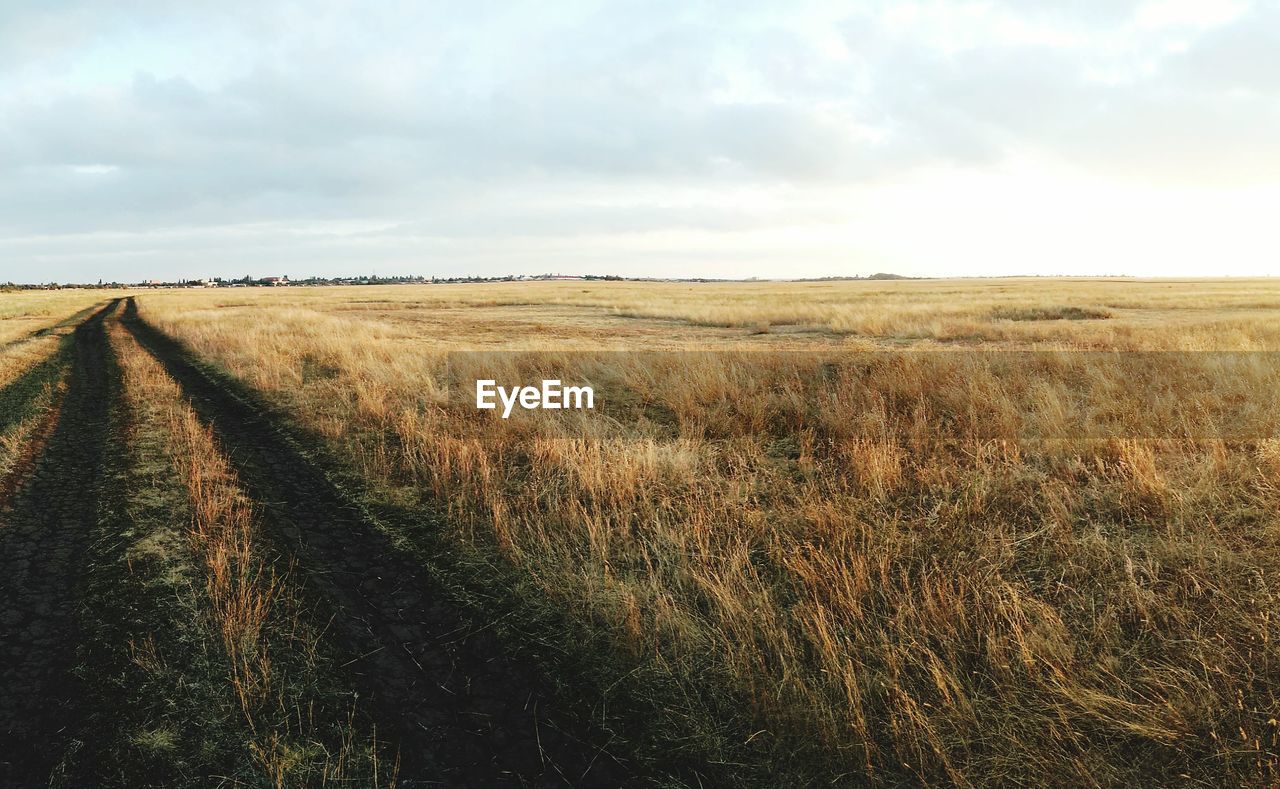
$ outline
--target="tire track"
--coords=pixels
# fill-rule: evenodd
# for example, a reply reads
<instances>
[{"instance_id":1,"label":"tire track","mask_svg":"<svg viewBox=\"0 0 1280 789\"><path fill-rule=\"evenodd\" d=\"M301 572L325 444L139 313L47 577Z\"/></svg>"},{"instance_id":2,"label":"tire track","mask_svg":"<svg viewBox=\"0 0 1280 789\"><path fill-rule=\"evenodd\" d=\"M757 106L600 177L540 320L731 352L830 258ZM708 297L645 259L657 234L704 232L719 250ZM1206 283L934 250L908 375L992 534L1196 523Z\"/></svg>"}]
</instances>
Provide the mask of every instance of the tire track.
<instances>
[{"instance_id":1,"label":"tire track","mask_svg":"<svg viewBox=\"0 0 1280 789\"><path fill-rule=\"evenodd\" d=\"M64 343L50 353L47 358L38 361L0 388L0 433L5 432L29 416L33 403L43 395L45 386L56 386L66 372L70 359L68 344L74 343L74 328L104 308L93 305L65 318L53 325L37 329L24 336L0 346L0 353L4 353L43 337L66 334L68 329L72 330L70 338L63 336L60 342ZM13 467L8 474L0 478L0 513L5 512L16 491L24 485L51 432L56 424L61 406L61 393L55 390L49 409L22 448Z\"/></svg>"},{"instance_id":2,"label":"tire track","mask_svg":"<svg viewBox=\"0 0 1280 789\"><path fill-rule=\"evenodd\" d=\"M79 642L79 607L82 567L92 528L97 523L101 463L108 438L111 360L102 321L120 303L117 299L81 323L73 332L71 372L57 421L25 487L16 491L12 508L0 526L0 786L43 785L64 754L81 713L78 707L79 686L70 673Z\"/></svg>"},{"instance_id":3,"label":"tire track","mask_svg":"<svg viewBox=\"0 0 1280 789\"><path fill-rule=\"evenodd\" d=\"M124 322L141 345L156 357L187 394L197 414L212 426L252 496L262 504L264 521L282 547L294 553L307 585L335 613L333 629L352 658L347 667L362 691L370 696L383 731L396 739L401 753L401 775L407 784L442 784L452 786L619 786L639 783L629 770L604 751L600 735L548 711L556 707L548 684L533 667L507 657L492 634L476 630L437 590L423 567L402 551L357 508L353 506L259 407L244 400L201 370L183 346L138 317L134 300L127 300Z\"/></svg>"}]
</instances>

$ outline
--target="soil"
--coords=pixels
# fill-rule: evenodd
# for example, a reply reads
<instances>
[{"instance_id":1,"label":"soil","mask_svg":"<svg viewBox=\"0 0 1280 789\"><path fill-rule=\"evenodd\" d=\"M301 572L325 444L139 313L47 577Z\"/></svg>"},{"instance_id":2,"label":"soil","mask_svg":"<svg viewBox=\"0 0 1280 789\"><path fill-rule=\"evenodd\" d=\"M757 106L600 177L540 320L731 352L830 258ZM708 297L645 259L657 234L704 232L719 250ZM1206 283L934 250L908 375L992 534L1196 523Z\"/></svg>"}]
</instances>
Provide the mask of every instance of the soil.
<instances>
[{"instance_id":1,"label":"soil","mask_svg":"<svg viewBox=\"0 0 1280 789\"><path fill-rule=\"evenodd\" d=\"M81 568L98 513L101 460L106 449L112 362L102 323L118 303L113 302L81 323L74 331L71 368L66 391L54 425L22 486L13 492L11 509L0 520L0 786L42 785L66 753L81 715L79 681L70 673L80 641Z\"/></svg>"}]
</instances>

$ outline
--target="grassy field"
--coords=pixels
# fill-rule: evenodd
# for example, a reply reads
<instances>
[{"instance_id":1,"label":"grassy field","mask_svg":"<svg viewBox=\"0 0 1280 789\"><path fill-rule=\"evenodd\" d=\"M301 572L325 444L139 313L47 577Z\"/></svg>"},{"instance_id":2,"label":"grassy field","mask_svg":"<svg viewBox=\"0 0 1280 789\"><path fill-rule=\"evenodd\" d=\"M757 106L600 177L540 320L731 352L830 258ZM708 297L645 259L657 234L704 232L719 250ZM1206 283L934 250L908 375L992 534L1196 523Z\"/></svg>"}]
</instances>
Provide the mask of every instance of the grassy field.
<instances>
[{"instance_id":1,"label":"grassy field","mask_svg":"<svg viewBox=\"0 0 1280 789\"><path fill-rule=\"evenodd\" d=\"M779 344L835 343L872 347L927 343L976 343L1118 349L1246 350L1275 349L1280 341L1274 319L1280 312L1280 284L1272 280L1119 280L1030 278L1023 279L773 283L643 283L543 282L427 287L367 287L353 292L324 289L183 291L154 293L154 303L183 303L187 310L216 309L221 316L270 304L302 311L280 319L361 318L360 324L399 339L428 337L447 348L506 347L560 347L683 348L690 344L741 344L744 330L772 335L751 341Z\"/></svg>"},{"instance_id":2,"label":"grassy field","mask_svg":"<svg viewBox=\"0 0 1280 789\"><path fill-rule=\"evenodd\" d=\"M38 431L41 416L49 411L57 397L61 378L66 374L66 337L74 327L94 306L104 304L105 292L81 290L59 290L55 291L20 291L0 293L0 491L4 486Z\"/></svg>"},{"instance_id":3,"label":"grassy field","mask_svg":"<svg viewBox=\"0 0 1280 789\"><path fill-rule=\"evenodd\" d=\"M117 322L108 333L121 368L124 398L121 420L130 451L118 471L128 515L115 561L97 572L111 578L97 585L101 608L111 612L121 594L134 605L101 640L116 647L100 664L120 664L125 674L114 689L134 713L120 738L95 741L92 760L80 757L85 780L112 768L123 785L145 775L153 784L188 784L219 774L234 784L288 786L395 785L395 753L381 753L373 727L335 668L339 662L321 636L325 626L303 598L301 584L261 532L257 510L210 430L199 421L177 386Z\"/></svg>"},{"instance_id":4,"label":"grassy field","mask_svg":"<svg viewBox=\"0 0 1280 789\"><path fill-rule=\"evenodd\" d=\"M95 305L101 305L108 297L119 294L102 290L67 289L63 290L28 290L0 291L0 344L11 344L55 328L61 323L64 329L74 318Z\"/></svg>"},{"instance_id":5,"label":"grassy field","mask_svg":"<svg viewBox=\"0 0 1280 789\"><path fill-rule=\"evenodd\" d=\"M1274 784L1280 771L1277 716L1280 656L1270 634L1280 594L1280 444L1274 440L1275 373L1258 353L1223 369L1220 352L1280 351L1280 286L1270 281L1129 281L1030 279L776 284L506 283L496 285L144 292L138 299L140 316L267 401L324 465L381 516L380 523L509 640L545 644L538 657L613 734L661 774L664 764L694 765L668 779L771 785L800 782L1005 784L1010 782ZM570 364L588 372L600 392L628 393L607 403L605 418L481 418L460 393L469 374L493 364L515 379ZM829 367L842 352L894 352L872 367ZM1071 351L1183 352L1121 363ZM1035 350L1051 361L1026 368L988 351ZM458 351L525 351L479 361Z\"/></svg>"},{"instance_id":6,"label":"grassy field","mask_svg":"<svg viewBox=\"0 0 1280 789\"><path fill-rule=\"evenodd\" d=\"M261 536L255 509L210 431L198 421L175 384L119 323L119 292L43 291L0 297L2 335L12 338L0 350L0 533L6 576L0 587L0 614L5 643L0 662L7 693L0 700L0 783L24 786L29 779L57 786L130 785L395 785L397 758L358 703L323 632L330 624L318 617L286 560ZM84 328L103 315L109 328L100 348L108 360L96 370L108 388L92 395L106 418L88 419L68 392L86 388ZM25 728L44 739L42 711L22 708L24 699L52 710L64 705L61 692L46 685L51 663L75 699L76 713L47 712L61 723L77 720L62 743L28 745ZM97 479L87 476L77 457L91 457Z\"/></svg>"},{"instance_id":7,"label":"grassy field","mask_svg":"<svg viewBox=\"0 0 1280 789\"><path fill-rule=\"evenodd\" d=\"M1280 579L1280 364L1280 288L1269 281L1026 280L698 284L557 282L454 286L143 291L130 303L105 292L24 292L0 303L0 593L0 781L49 774L55 786L105 782L153 785L390 785L442 778L459 782L712 785L848 784L1183 783L1273 785L1279 770L1276 648L1270 634ZM475 377L525 384L553 375L594 385L598 410L500 416L473 409Z\"/></svg>"}]
</instances>

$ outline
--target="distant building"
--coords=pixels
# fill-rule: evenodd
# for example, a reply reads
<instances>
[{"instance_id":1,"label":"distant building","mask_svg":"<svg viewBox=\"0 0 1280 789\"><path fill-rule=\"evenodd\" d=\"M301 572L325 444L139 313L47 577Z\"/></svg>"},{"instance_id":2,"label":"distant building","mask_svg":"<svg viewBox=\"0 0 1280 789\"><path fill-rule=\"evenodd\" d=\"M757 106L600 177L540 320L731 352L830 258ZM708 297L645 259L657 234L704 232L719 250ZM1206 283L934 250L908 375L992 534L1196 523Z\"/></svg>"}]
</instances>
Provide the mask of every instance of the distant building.
<instances>
[{"instance_id":1,"label":"distant building","mask_svg":"<svg viewBox=\"0 0 1280 789\"><path fill-rule=\"evenodd\" d=\"M258 281L262 284L270 286L287 286L289 283L287 276L282 277L266 277Z\"/></svg>"}]
</instances>

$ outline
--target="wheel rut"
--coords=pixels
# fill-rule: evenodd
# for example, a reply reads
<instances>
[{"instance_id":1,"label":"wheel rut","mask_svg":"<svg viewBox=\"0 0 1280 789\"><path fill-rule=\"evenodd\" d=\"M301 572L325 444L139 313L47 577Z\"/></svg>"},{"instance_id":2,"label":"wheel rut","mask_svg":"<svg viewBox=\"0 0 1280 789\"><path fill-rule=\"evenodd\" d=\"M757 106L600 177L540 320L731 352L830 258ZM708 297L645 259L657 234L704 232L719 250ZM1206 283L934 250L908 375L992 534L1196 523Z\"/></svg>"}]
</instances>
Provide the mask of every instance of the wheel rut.
<instances>
[{"instance_id":1,"label":"wheel rut","mask_svg":"<svg viewBox=\"0 0 1280 789\"><path fill-rule=\"evenodd\" d=\"M428 573L344 496L257 404L250 403L204 371L184 346L141 319L131 298L124 309L124 324L144 348L156 357L183 389L197 414L212 428L254 499L261 503L264 522L280 548L291 554L308 586L334 615L332 630L352 658L346 669L369 698L383 735L394 738L400 750L402 781L407 785L489 786L620 786L640 783L630 769L604 750L604 737L570 716L558 714L550 684L534 667L509 657L492 633L477 627L443 597Z\"/></svg>"},{"instance_id":2,"label":"wheel rut","mask_svg":"<svg viewBox=\"0 0 1280 789\"><path fill-rule=\"evenodd\" d=\"M71 742L81 715L79 707L80 686L71 672L79 644L80 597L83 562L98 515L101 460L108 448L112 361L102 322L118 305L118 299L83 321L73 332L69 382L53 427L23 486L14 491L10 510L0 518L0 786L44 785Z\"/></svg>"}]
</instances>

